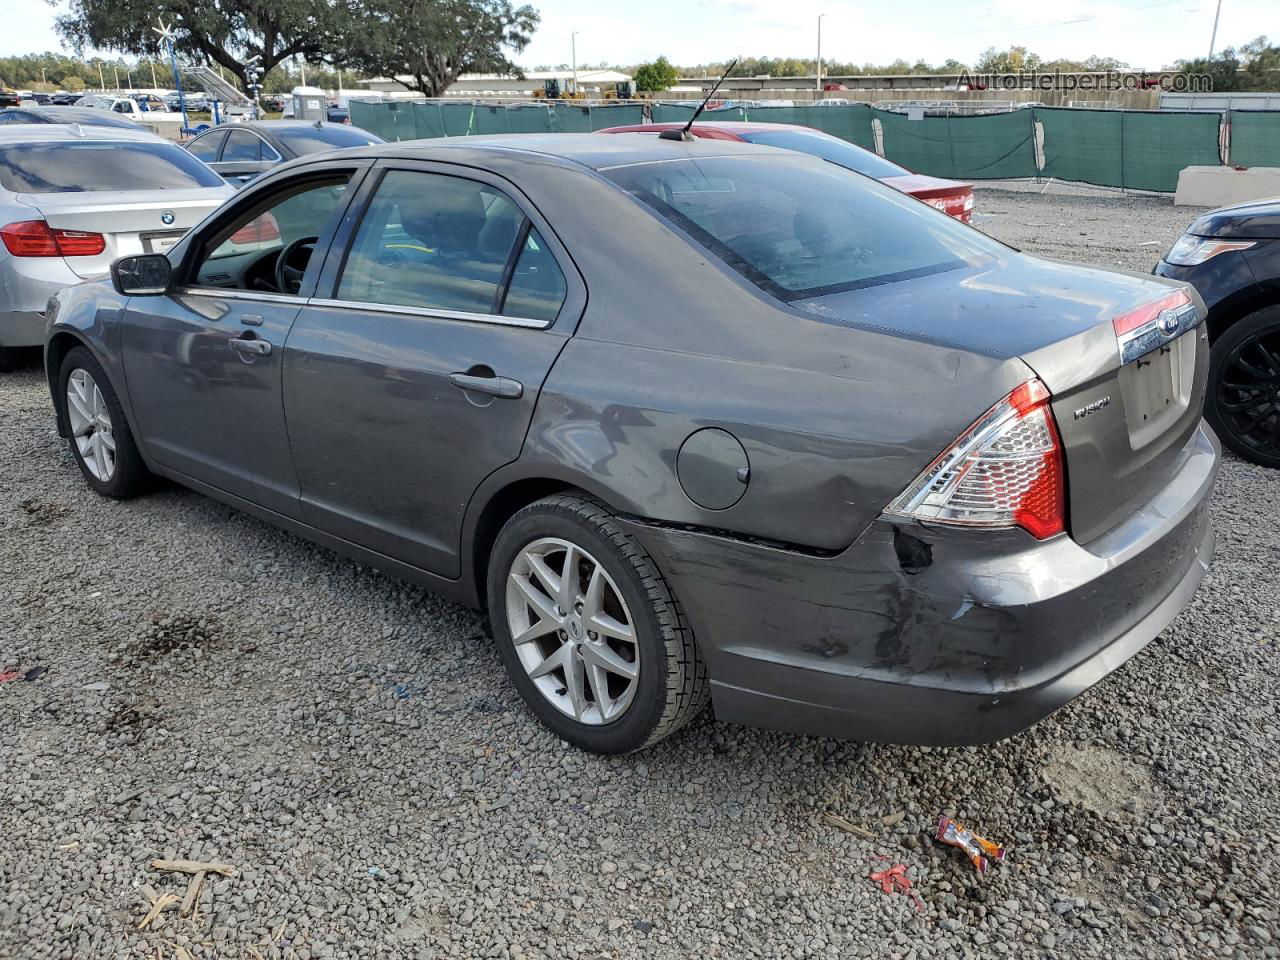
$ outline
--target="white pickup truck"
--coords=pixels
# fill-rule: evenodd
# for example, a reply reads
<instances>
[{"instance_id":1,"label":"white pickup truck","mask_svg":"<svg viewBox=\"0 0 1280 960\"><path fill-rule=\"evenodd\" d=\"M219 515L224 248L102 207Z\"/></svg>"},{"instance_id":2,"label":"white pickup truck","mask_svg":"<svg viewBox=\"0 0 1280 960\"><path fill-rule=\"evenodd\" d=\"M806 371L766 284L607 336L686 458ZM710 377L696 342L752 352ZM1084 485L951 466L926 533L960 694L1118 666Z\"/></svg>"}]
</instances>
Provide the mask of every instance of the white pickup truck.
<instances>
[{"instance_id":1,"label":"white pickup truck","mask_svg":"<svg viewBox=\"0 0 1280 960\"><path fill-rule=\"evenodd\" d=\"M105 110L128 117L140 123L182 121L182 114L165 110L143 110L138 102L132 98L105 94L91 94L81 98L76 102L76 106Z\"/></svg>"}]
</instances>

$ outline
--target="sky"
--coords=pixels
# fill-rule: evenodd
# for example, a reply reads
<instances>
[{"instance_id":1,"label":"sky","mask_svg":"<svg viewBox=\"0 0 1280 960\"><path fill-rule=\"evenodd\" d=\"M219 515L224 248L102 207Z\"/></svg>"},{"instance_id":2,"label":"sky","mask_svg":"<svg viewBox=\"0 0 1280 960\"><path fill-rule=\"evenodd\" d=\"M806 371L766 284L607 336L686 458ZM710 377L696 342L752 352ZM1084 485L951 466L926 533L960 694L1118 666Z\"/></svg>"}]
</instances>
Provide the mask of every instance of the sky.
<instances>
[{"instance_id":1,"label":"sky","mask_svg":"<svg viewBox=\"0 0 1280 960\"><path fill-rule=\"evenodd\" d=\"M542 24L531 44L516 60L527 68L571 62L571 36L575 31L578 63L635 64L663 55L676 64L718 62L737 56L813 57L816 51L818 15L822 14L823 59L883 63L899 58L940 63L950 57L972 64L986 48L1020 44L1048 59L1112 56L1135 67L1160 67L1207 53L1217 0L1062 0L1054 6L1022 0L906 0L890 5L872 0L652 0L625 13L610 13L608 4L585 4L580 0L529 0L542 14ZM5 28L0 37L0 56L61 49L52 24L57 10L44 0L4 0ZM1216 48L1239 45L1262 33L1280 42L1280 5L1274 0L1223 0Z\"/></svg>"}]
</instances>

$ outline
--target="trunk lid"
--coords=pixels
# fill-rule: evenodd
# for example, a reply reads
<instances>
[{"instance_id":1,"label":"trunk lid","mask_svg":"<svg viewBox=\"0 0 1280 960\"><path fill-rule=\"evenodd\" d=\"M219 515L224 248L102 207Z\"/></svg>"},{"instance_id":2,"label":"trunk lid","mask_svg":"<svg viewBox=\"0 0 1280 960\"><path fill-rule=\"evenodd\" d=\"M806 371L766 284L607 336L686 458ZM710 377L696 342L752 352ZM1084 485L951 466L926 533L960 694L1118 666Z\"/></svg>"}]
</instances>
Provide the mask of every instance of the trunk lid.
<instances>
[{"instance_id":1,"label":"trunk lid","mask_svg":"<svg viewBox=\"0 0 1280 960\"><path fill-rule=\"evenodd\" d=\"M793 306L835 321L865 326L997 358L1022 360L1048 387L1066 459L1068 532L1084 544L1113 528L1166 485L1179 463L1183 448L1200 421L1209 358L1202 300L1188 287L1155 277L1067 264L1018 254L995 263L796 302ZM1123 362L1113 319L1181 290L1187 290L1191 306L1182 308L1174 335L1158 335Z\"/></svg>"},{"instance_id":2,"label":"trunk lid","mask_svg":"<svg viewBox=\"0 0 1280 960\"><path fill-rule=\"evenodd\" d=\"M965 222L970 222L974 203L972 184L917 174L884 178L881 182L930 204L940 210Z\"/></svg>"},{"instance_id":3,"label":"trunk lid","mask_svg":"<svg viewBox=\"0 0 1280 960\"><path fill-rule=\"evenodd\" d=\"M76 256L64 258L69 267L81 278L105 276L115 258L147 252L163 252L235 191L229 187L166 190L161 197L157 191L101 192L72 192L22 195L19 199L41 215L51 228L102 234L106 243L103 252L95 256Z\"/></svg>"}]
</instances>

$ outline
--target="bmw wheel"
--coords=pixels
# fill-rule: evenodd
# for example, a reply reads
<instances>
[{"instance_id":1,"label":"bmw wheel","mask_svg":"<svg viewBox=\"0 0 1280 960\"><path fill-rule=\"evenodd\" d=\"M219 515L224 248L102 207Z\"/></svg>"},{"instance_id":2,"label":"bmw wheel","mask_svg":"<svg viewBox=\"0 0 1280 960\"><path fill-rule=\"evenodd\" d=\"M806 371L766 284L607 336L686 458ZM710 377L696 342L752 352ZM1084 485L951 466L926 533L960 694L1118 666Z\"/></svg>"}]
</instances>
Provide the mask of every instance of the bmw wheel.
<instances>
[{"instance_id":1,"label":"bmw wheel","mask_svg":"<svg viewBox=\"0 0 1280 960\"><path fill-rule=\"evenodd\" d=\"M626 534L602 505L581 497L560 494L537 502L516 513L500 531L490 558L488 581L489 612L500 655L511 679L532 711L556 734L581 748L614 755L643 748L674 732L698 714L709 698L707 676L684 615L652 558Z\"/></svg>"},{"instance_id":2,"label":"bmw wheel","mask_svg":"<svg viewBox=\"0 0 1280 960\"><path fill-rule=\"evenodd\" d=\"M1258 311L1238 321L1224 332L1212 346L1205 415L1225 445L1242 458L1264 466L1280 468L1280 305Z\"/></svg>"},{"instance_id":3,"label":"bmw wheel","mask_svg":"<svg viewBox=\"0 0 1280 960\"><path fill-rule=\"evenodd\" d=\"M58 380L61 400L69 429L69 447L86 481L98 493L116 499L126 499L137 495L145 489L148 473L139 453L118 399L102 367L87 348L79 346L69 351L62 364Z\"/></svg>"}]
</instances>

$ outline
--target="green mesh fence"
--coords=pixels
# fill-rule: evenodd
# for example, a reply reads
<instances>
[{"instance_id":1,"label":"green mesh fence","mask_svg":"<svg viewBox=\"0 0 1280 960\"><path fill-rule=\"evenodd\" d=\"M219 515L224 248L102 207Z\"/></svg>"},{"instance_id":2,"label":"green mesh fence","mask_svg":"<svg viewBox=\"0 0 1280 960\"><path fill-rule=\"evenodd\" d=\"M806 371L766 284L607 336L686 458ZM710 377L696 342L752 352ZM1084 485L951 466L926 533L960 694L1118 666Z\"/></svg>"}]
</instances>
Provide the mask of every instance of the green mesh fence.
<instances>
[{"instance_id":1,"label":"green mesh fence","mask_svg":"<svg viewBox=\"0 0 1280 960\"><path fill-rule=\"evenodd\" d=\"M697 105L693 103L687 104L672 104L654 103L651 108L653 122L658 123L681 122L687 122L693 114ZM726 109L705 110L699 119L710 121L742 121L746 119L746 110L740 106Z\"/></svg>"},{"instance_id":2,"label":"green mesh fence","mask_svg":"<svg viewBox=\"0 0 1280 960\"><path fill-rule=\"evenodd\" d=\"M924 117L914 120L907 114L882 110L873 111L881 124L885 157L914 172L955 179L970 180L1035 177L1036 172L1034 115L1030 109L1022 109L1006 113L977 116Z\"/></svg>"},{"instance_id":3,"label":"green mesh fence","mask_svg":"<svg viewBox=\"0 0 1280 960\"><path fill-rule=\"evenodd\" d=\"M1233 165L1248 167L1255 166L1280 167L1280 111L1232 111L1230 115L1231 133L1230 160Z\"/></svg>"},{"instance_id":4,"label":"green mesh fence","mask_svg":"<svg viewBox=\"0 0 1280 960\"><path fill-rule=\"evenodd\" d=\"M1221 162L1219 142L1220 116L1217 112L1173 112L1099 111L1062 108L1035 108L1034 112L1043 129L1044 176L1108 186L1164 192L1175 192L1179 171L1193 165L1216 165Z\"/></svg>"},{"instance_id":5,"label":"green mesh fence","mask_svg":"<svg viewBox=\"0 0 1280 960\"><path fill-rule=\"evenodd\" d=\"M389 140L406 140L437 137L517 133L590 132L612 126L643 123L643 113L640 105L624 104L599 106L538 102L525 104L497 105L419 101L394 101L375 103L351 101L352 123Z\"/></svg>"}]
</instances>

